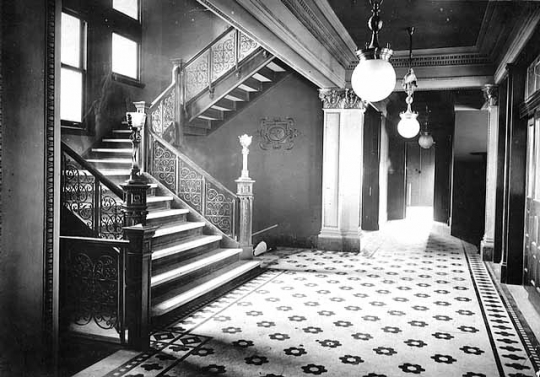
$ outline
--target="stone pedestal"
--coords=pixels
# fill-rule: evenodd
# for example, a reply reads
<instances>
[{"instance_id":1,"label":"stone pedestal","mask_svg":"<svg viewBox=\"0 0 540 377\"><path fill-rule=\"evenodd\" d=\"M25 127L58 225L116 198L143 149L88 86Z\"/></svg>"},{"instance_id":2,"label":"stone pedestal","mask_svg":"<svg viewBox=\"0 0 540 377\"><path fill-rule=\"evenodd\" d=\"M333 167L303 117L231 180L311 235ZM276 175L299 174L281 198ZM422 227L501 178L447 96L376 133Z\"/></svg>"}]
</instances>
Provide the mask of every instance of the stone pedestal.
<instances>
[{"instance_id":1,"label":"stone pedestal","mask_svg":"<svg viewBox=\"0 0 540 377\"><path fill-rule=\"evenodd\" d=\"M237 195L239 198L239 222L240 220L239 229L239 240L240 246L243 250L242 255L242 259L253 259L252 229L253 198L254 200L253 191L253 185L255 181L248 178L240 178L235 181L237 184Z\"/></svg>"},{"instance_id":2,"label":"stone pedestal","mask_svg":"<svg viewBox=\"0 0 540 377\"><path fill-rule=\"evenodd\" d=\"M483 238L481 242L480 249L482 259L486 261L494 261L494 245L496 192L497 176L497 157L498 135L498 127L499 125L497 99L498 88L493 85L486 85L483 90L486 100L486 106L489 112L488 136L487 143L486 189L485 220L485 230Z\"/></svg>"},{"instance_id":3,"label":"stone pedestal","mask_svg":"<svg viewBox=\"0 0 540 377\"><path fill-rule=\"evenodd\" d=\"M365 105L351 90L327 90L320 90L320 97L323 102L324 119L322 212L322 225L317 244L320 249L359 252L360 248L361 205L362 189L363 130Z\"/></svg>"}]
</instances>

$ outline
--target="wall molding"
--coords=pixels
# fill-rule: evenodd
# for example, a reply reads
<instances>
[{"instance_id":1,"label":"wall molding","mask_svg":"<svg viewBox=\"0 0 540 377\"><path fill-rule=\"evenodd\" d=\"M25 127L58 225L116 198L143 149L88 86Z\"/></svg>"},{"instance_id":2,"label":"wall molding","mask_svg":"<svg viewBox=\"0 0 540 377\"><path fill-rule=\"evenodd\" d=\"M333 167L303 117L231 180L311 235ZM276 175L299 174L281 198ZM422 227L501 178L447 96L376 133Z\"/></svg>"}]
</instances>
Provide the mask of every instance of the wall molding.
<instances>
[{"instance_id":1,"label":"wall molding","mask_svg":"<svg viewBox=\"0 0 540 377\"><path fill-rule=\"evenodd\" d=\"M321 100L323 105L323 109L349 109L360 110L365 111L367 106L365 101L358 97L352 89L319 89L319 97Z\"/></svg>"}]
</instances>

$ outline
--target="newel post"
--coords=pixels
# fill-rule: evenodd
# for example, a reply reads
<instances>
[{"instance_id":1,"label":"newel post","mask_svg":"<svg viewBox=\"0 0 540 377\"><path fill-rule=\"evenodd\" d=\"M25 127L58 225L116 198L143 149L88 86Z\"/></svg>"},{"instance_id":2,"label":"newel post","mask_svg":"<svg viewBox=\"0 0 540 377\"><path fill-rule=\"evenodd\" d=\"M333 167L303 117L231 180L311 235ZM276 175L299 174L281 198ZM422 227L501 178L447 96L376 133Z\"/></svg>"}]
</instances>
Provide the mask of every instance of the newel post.
<instances>
[{"instance_id":1,"label":"newel post","mask_svg":"<svg viewBox=\"0 0 540 377\"><path fill-rule=\"evenodd\" d=\"M151 297L152 240L155 231L155 227L146 227L142 225L137 225L124 228L124 238L130 241L126 254L125 269L125 279L126 289L125 300L126 326L128 334L128 344L131 348L144 351L149 349L150 341Z\"/></svg>"},{"instance_id":2,"label":"newel post","mask_svg":"<svg viewBox=\"0 0 540 377\"><path fill-rule=\"evenodd\" d=\"M239 137L240 143L242 147L243 162L241 176L235 181L237 184L237 194L239 198L239 239L240 245L243 249L242 258L247 259L251 259L253 256L252 231L253 199L254 201L253 190L253 184L255 181L250 178L247 166L247 160L249 152L249 146L252 140L252 137L245 134Z\"/></svg>"},{"instance_id":3,"label":"newel post","mask_svg":"<svg viewBox=\"0 0 540 377\"><path fill-rule=\"evenodd\" d=\"M185 64L183 59L173 59L173 82L176 82L175 92L176 100L174 112L175 112L175 140L174 142L176 147L182 147L184 140L184 134L183 130L186 123L185 94Z\"/></svg>"},{"instance_id":4,"label":"newel post","mask_svg":"<svg viewBox=\"0 0 540 377\"><path fill-rule=\"evenodd\" d=\"M147 145L145 123L146 117L149 111L149 105L144 101L139 101L137 102L133 102L136 108L136 112L144 114L144 122L140 126L140 131L139 129L140 137L140 142L138 147L139 149L137 157L138 157L138 165L141 172L147 171L147 161L146 157Z\"/></svg>"}]
</instances>

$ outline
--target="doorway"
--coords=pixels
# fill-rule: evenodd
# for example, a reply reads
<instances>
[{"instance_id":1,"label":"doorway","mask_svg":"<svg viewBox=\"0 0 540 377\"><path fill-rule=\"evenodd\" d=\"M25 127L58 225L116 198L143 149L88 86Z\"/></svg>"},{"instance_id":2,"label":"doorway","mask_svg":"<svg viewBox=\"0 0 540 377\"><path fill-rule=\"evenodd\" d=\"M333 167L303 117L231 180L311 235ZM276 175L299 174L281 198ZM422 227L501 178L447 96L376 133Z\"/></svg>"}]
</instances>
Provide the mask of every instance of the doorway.
<instances>
[{"instance_id":1,"label":"doorway","mask_svg":"<svg viewBox=\"0 0 540 377\"><path fill-rule=\"evenodd\" d=\"M421 148L417 142L410 142L406 144L406 219L411 220L425 222L433 222L434 181L435 183L435 145L428 149Z\"/></svg>"}]
</instances>

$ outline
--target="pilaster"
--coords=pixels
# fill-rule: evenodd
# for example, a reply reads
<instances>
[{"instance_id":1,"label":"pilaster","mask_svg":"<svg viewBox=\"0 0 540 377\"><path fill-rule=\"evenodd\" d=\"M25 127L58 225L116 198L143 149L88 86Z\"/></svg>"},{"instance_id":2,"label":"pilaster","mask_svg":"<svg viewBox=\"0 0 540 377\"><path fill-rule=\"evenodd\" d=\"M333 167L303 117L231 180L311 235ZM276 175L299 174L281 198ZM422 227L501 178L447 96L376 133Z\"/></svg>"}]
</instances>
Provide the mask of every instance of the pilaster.
<instances>
[{"instance_id":1,"label":"pilaster","mask_svg":"<svg viewBox=\"0 0 540 377\"><path fill-rule=\"evenodd\" d=\"M352 251L360 251L361 221L362 176L363 168L363 128L366 105L351 89L322 89L320 93L324 114L323 164L322 226L318 239L318 247L327 250Z\"/></svg>"},{"instance_id":2,"label":"pilaster","mask_svg":"<svg viewBox=\"0 0 540 377\"><path fill-rule=\"evenodd\" d=\"M494 85L485 85L483 90L486 101L485 105L489 112L487 148L486 186L485 223L485 230L480 249L482 259L486 261L494 261L495 206L497 179L497 159L499 110L498 112L498 87Z\"/></svg>"}]
</instances>

